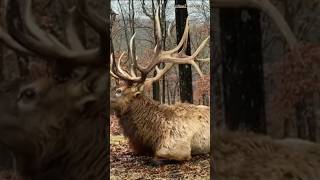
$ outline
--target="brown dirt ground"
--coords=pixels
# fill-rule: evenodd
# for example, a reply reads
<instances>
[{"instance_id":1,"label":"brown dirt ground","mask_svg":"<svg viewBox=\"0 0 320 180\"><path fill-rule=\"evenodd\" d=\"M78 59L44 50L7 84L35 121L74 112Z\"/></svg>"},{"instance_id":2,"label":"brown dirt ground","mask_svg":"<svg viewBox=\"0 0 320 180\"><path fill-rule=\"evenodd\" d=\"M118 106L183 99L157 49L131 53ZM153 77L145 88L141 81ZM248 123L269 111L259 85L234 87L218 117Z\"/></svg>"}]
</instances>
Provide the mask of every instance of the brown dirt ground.
<instances>
[{"instance_id":1,"label":"brown dirt ground","mask_svg":"<svg viewBox=\"0 0 320 180\"><path fill-rule=\"evenodd\" d=\"M128 141L119 131L118 124L113 122L111 126L110 143L110 149L111 153L110 158L110 176L111 180L122 180L124 179L129 180L156 179L154 180L167 179L190 179L194 180L201 179L210 179L210 172L209 155L195 156L190 161L186 162L177 163L169 164L158 166L153 164L152 157L134 155L133 151L129 148Z\"/></svg>"}]
</instances>

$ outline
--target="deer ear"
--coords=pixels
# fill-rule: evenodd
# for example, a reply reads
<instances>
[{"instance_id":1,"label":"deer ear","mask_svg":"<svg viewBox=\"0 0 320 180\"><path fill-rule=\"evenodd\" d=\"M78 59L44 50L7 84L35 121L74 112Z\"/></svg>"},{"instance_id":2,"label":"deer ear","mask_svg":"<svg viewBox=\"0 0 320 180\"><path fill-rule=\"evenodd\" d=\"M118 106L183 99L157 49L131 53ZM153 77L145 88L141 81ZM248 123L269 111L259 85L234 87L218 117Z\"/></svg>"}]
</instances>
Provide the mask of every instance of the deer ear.
<instances>
[{"instance_id":1,"label":"deer ear","mask_svg":"<svg viewBox=\"0 0 320 180\"><path fill-rule=\"evenodd\" d=\"M79 112L83 112L89 109L90 109L90 107L93 103L97 101L97 98L96 97L92 95L87 95L89 96L86 96L81 99L78 102L77 101L75 106L76 108Z\"/></svg>"},{"instance_id":2,"label":"deer ear","mask_svg":"<svg viewBox=\"0 0 320 180\"><path fill-rule=\"evenodd\" d=\"M138 91L134 93L134 96L137 97L142 94L140 93L142 92Z\"/></svg>"}]
</instances>

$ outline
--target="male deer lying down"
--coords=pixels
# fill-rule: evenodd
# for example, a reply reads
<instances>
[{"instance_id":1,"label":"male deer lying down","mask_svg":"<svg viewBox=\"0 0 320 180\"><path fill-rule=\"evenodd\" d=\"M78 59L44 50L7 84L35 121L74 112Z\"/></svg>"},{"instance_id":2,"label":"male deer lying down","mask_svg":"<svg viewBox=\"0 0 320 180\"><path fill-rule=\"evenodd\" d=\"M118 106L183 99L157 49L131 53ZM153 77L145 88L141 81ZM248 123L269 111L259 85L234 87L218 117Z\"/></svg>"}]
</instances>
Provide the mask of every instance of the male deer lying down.
<instances>
[{"instance_id":1,"label":"male deer lying down","mask_svg":"<svg viewBox=\"0 0 320 180\"><path fill-rule=\"evenodd\" d=\"M233 179L244 180L320 180L320 145L308 141L297 139L290 139L276 140L269 137L259 135L251 133L237 132L218 130L214 130L212 135L213 157L213 163L215 170L213 176L220 180L228 180ZM258 9L265 13L276 25L286 40L290 49L291 53L296 53L295 58L302 58L298 61L303 62L302 57L306 56L303 51L299 42L285 20L285 19L275 6L268 0L213 0L212 3L215 8L230 8L249 7ZM312 54L312 58L318 58L316 54Z\"/></svg>"},{"instance_id":2,"label":"male deer lying down","mask_svg":"<svg viewBox=\"0 0 320 180\"><path fill-rule=\"evenodd\" d=\"M213 145L213 163L215 171L213 176L220 180L238 179L253 180L320 180L320 145L318 144L303 140L297 139L290 139L276 140L266 136L263 136L252 133L225 131L221 130L215 130L212 137Z\"/></svg>"},{"instance_id":3,"label":"male deer lying down","mask_svg":"<svg viewBox=\"0 0 320 180\"><path fill-rule=\"evenodd\" d=\"M122 85L118 84L111 93L111 106L120 120L120 124L124 131L124 135L128 137L131 145L137 153L151 153L158 159L175 160L182 161L191 159L191 155L196 154L205 154L210 152L210 126L209 107L205 106L198 106L191 104L183 103L170 106L161 104L144 95L144 86L158 80L175 64L190 64L194 66L198 72L202 75L201 71L195 61L200 59L195 58L204 47L209 37L205 39L193 55L189 56L183 53L188 37L188 23L186 23L186 27L182 38L178 46L171 50L166 51L162 50L160 25L158 16L156 17L158 41L154 51L155 52L151 62L147 67L143 67L136 63L136 59L129 73L121 68L121 59L123 55L117 60L116 64L111 62L112 69L110 73L117 80L121 80L125 83ZM158 74L155 77L149 78L147 76L154 68ZM166 63L163 69L158 68L159 63ZM135 74L137 70L140 74ZM130 49L132 54L132 47ZM133 35L131 43L134 37Z\"/></svg>"},{"instance_id":4,"label":"male deer lying down","mask_svg":"<svg viewBox=\"0 0 320 180\"><path fill-rule=\"evenodd\" d=\"M0 43L23 55L40 57L55 64L57 70L48 77L44 76L35 80L24 77L13 82L0 82L0 179L17 179L17 174L24 179L31 180L98 180L105 179L107 175L107 154L105 136L105 122L102 118L107 108L107 86L108 82L106 77L104 47L105 28L104 19L96 14L92 14L86 1L74 1L73 8L69 9L65 29L65 41L60 41L52 34L41 28L37 23L32 12L32 0L10 0L4 2L5 13L0 14L6 16L6 27L0 26ZM87 48L80 39L79 33L76 29L76 23L85 23L90 25L93 29L92 33L97 34L101 44L96 43L96 47ZM97 15L93 20L92 15ZM1 172L5 169L8 173ZM61 70L66 70L62 74Z\"/></svg>"}]
</instances>

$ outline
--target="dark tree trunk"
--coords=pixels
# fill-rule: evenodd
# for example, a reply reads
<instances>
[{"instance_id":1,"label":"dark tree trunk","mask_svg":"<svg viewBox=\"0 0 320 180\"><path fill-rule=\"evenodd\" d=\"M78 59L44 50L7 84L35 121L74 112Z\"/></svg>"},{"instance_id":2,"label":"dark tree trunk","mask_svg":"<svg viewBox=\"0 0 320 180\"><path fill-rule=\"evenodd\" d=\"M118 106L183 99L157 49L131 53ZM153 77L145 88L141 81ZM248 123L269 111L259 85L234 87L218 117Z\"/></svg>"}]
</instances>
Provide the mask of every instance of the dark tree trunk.
<instances>
[{"instance_id":1,"label":"dark tree trunk","mask_svg":"<svg viewBox=\"0 0 320 180\"><path fill-rule=\"evenodd\" d=\"M153 93L153 99L160 102L160 85L158 81L154 82L152 86L154 87L152 89ZM156 76L156 72L154 72L154 76Z\"/></svg>"},{"instance_id":2,"label":"dark tree trunk","mask_svg":"<svg viewBox=\"0 0 320 180\"><path fill-rule=\"evenodd\" d=\"M317 124L315 114L313 107L313 98L310 97L309 100L306 96L302 101L296 105L297 132L297 136L302 139L307 139L315 142L317 138L316 139L316 134Z\"/></svg>"},{"instance_id":3,"label":"dark tree trunk","mask_svg":"<svg viewBox=\"0 0 320 180\"><path fill-rule=\"evenodd\" d=\"M179 71L180 91L180 98L182 102L187 102L192 103L193 101L192 79L192 74L191 65L179 65ZM176 19L176 27L177 39L177 43L179 42L183 34L185 26L187 16L188 16L186 0L175 0L175 5L180 7L185 6L185 8L177 8L175 9ZM187 55L191 55L190 41L189 37L186 52Z\"/></svg>"},{"instance_id":4,"label":"dark tree trunk","mask_svg":"<svg viewBox=\"0 0 320 180\"><path fill-rule=\"evenodd\" d=\"M4 80L3 68L4 54L4 50L2 45L0 45L0 83L3 79Z\"/></svg>"},{"instance_id":5,"label":"dark tree trunk","mask_svg":"<svg viewBox=\"0 0 320 180\"><path fill-rule=\"evenodd\" d=\"M165 0L164 0L162 4L162 10L160 15L161 17L161 23L162 27L161 25L162 39L162 46L165 50L166 48L166 34L167 36L166 29L167 29L166 26L166 11L165 11L167 6L167 2L169 1ZM162 103L165 103L166 95L166 75L163 75L162 80ZM161 65L164 67L164 64Z\"/></svg>"},{"instance_id":6,"label":"dark tree trunk","mask_svg":"<svg viewBox=\"0 0 320 180\"><path fill-rule=\"evenodd\" d=\"M167 102L170 106L171 102L170 96L171 96L169 84L170 83L166 83L167 88L166 86L167 94Z\"/></svg>"},{"instance_id":7,"label":"dark tree trunk","mask_svg":"<svg viewBox=\"0 0 320 180\"><path fill-rule=\"evenodd\" d=\"M152 86L153 86L153 99L157 101L160 101L160 85L159 81L155 81ZM153 16L151 17L155 17L154 9L155 9L154 1L152 0L152 10L153 10L152 12ZM153 21L154 25L153 23L154 33L154 37L157 38L155 29L156 29L155 21ZM154 72L154 77L156 74L156 72Z\"/></svg>"},{"instance_id":8,"label":"dark tree trunk","mask_svg":"<svg viewBox=\"0 0 320 180\"><path fill-rule=\"evenodd\" d=\"M165 103L166 95L166 88L165 75L162 79L162 103L164 104Z\"/></svg>"},{"instance_id":9,"label":"dark tree trunk","mask_svg":"<svg viewBox=\"0 0 320 180\"><path fill-rule=\"evenodd\" d=\"M108 22L107 20L106 27L106 35L100 35L101 39L100 43L104 45L106 47L102 49L101 56L101 61L104 61L110 57L110 53L111 47L110 49L110 44L111 36L110 38L111 32L111 25L110 18ZM106 119L104 122L104 127L108 127L110 124L110 117L109 119L110 111L110 99L109 101L110 93L110 88L106 88L106 98L109 100L106 100L106 109L105 113ZM106 162L110 162L110 147L108 142L110 142L110 128L106 128L105 137L104 136L105 142L104 146L107 152L107 156ZM111 2L107 0L106 7L106 17L111 17L110 16L111 4ZM107 177L110 173L110 163L106 163L106 168L105 175L106 179ZM107 61L106 70L106 74L109 74L110 70L110 65L109 61ZM109 87L110 85L110 75L106 75L106 83Z\"/></svg>"},{"instance_id":10,"label":"dark tree trunk","mask_svg":"<svg viewBox=\"0 0 320 180\"><path fill-rule=\"evenodd\" d=\"M266 133L264 102L263 73L263 68L261 40L260 14L257 10L249 9L220 9L221 42L222 48L222 61L223 70L222 74L225 117L228 128L235 130L241 128L260 133Z\"/></svg>"}]
</instances>

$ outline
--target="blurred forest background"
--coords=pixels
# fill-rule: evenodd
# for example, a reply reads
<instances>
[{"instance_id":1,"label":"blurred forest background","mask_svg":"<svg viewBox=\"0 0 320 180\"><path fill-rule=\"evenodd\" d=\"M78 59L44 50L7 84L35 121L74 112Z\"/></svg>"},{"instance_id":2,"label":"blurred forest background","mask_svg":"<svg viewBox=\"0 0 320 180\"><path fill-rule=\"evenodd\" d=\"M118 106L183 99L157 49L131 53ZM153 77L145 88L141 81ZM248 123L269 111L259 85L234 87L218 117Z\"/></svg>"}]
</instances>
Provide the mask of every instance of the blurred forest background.
<instances>
[{"instance_id":1,"label":"blurred forest background","mask_svg":"<svg viewBox=\"0 0 320 180\"><path fill-rule=\"evenodd\" d=\"M226 26L222 27L223 21L221 16L226 16L229 12L225 9L214 9L212 26L215 33L212 62L217 64L217 71L212 72L211 78L213 78L212 91L213 100L212 105L214 112L214 116L213 120L216 126L232 126L232 123L228 125L228 121L236 121L236 127L230 127L236 129L250 129L250 121L264 121L260 124L265 127L255 132L265 133L277 138L296 137L313 141L320 142L320 52L320 48L319 44L320 36L320 2L316 0L303 1L299 0L271 0L284 17L298 41L299 47L291 51L289 45L274 22L263 13L256 15L257 19L255 21L260 24L258 29L261 33L262 77L262 85L256 86L256 84L248 82L246 91L257 91L262 86L262 99L263 105L256 119L249 120L251 111L255 111L253 102L246 102L251 106L247 109L242 106L235 105L231 108L248 113L242 117L232 119L228 118L229 113L226 106L226 97L223 96L223 91L227 90L223 86L224 82L223 71L221 65L221 59L226 58L222 51L224 47L221 40L224 35ZM242 22L244 22L253 17L247 10L243 10L238 15ZM242 37L256 37L258 33L242 32ZM242 99L246 100L246 96L238 92ZM246 65L243 69L250 69L250 65ZM248 51L255 51L255 48ZM240 87L245 84L239 84Z\"/></svg>"}]
</instances>

